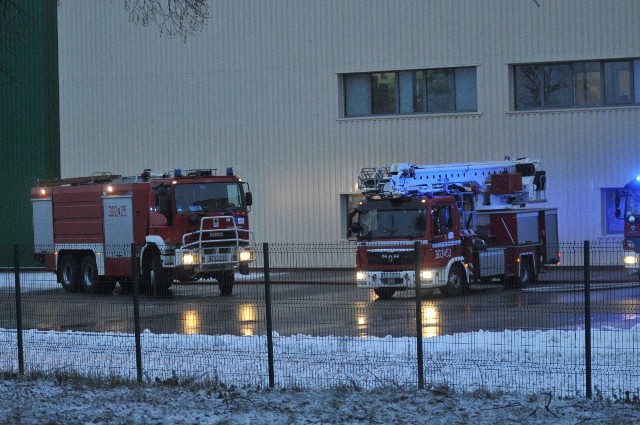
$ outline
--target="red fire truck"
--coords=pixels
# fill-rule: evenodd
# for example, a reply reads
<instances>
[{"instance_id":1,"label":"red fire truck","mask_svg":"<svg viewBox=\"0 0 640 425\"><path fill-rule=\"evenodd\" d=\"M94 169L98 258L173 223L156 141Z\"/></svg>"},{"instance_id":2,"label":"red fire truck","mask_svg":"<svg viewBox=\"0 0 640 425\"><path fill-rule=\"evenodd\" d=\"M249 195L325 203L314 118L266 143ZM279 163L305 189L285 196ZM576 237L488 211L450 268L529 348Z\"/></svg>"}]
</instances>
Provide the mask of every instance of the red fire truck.
<instances>
[{"instance_id":1,"label":"red fire truck","mask_svg":"<svg viewBox=\"0 0 640 425\"><path fill-rule=\"evenodd\" d=\"M624 227L623 250L624 250L623 261L624 266L632 273L638 273L640 280L640 175L616 192L616 217L624 219ZM624 205L624 216L621 210L621 201Z\"/></svg>"},{"instance_id":2,"label":"red fire truck","mask_svg":"<svg viewBox=\"0 0 640 425\"><path fill-rule=\"evenodd\" d=\"M445 295L458 296L472 284L485 283L499 279L504 285L524 287L534 282L543 265L558 263L557 209L542 207L545 202L546 173L539 169L539 161L527 158L511 160L430 165L393 164L389 167L367 168L360 170L359 187L364 199L350 213L350 236L357 238L357 283L359 287L373 289L381 299L391 298L396 292L415 288L417 279L422 289L438 288ZM416 241L420 258L420 274L416 280Z\"/></svg>"},{"instance_id":3,"label":"red fire truck","mask_svg":"<svg viewBox=\"0 0 640 425\"><path fill-rule=\"evenodd\" d=\"M222 295L231 295L234 282L234 272L248 274L248 265L253 259L248 213L253 200L247 183L241 181L229 167L225 175L216 175L215 169L179 170L160 175L146 169L140 176L124 177L107 173L98 173L93 176L39 181L31 192L33 212L34 254L44 265L46 271L53 271L63 288L67 292L110 293L118 281L124 291L131 290L133 273L132 249L140 260L141 290L147 293L164 294L174 281L190 281L201 278L216 278Z\"/></svg>"}]
</instances>

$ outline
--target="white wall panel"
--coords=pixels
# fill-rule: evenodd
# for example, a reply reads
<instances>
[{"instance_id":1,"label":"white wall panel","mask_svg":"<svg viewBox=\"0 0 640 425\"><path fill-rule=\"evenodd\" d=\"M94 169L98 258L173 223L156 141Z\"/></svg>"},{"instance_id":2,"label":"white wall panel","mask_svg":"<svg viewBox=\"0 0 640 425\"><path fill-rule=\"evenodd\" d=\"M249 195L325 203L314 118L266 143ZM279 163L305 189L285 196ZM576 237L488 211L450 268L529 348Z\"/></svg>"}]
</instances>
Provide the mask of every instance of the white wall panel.
<instances>
[{"instance_id":1,"label":"white wall panel","mask_svg":"<svg viewBox=\"0 0 640 425\"><path fill-rule=\"evenodd\" d=\"M640 167L630 150L640 141L639 107L537 112L510 112L509 64L640 56L640 38L637 34L640 11L636 0L537 0L489 0L321 0L210 0L211 16L203 31L183 41L160 36L154 27L142 28L128 22L122 3L99 0L65 0L59 10L59 34L62 172L64 177L107 171L133 175L148 167L160 171L176 168L217 167L222 173L228 165L251 184L255 202L252 220L258 241L289 242L330 242L340 239L339 193L352 191L359 168L401 161L430 163L501 159L505 155L539 157L548 171L550 203L559 208L561 240L577 240L601 237L600 188L625 184ZM338 73L457 66L478 66L478 113L457 115L360 119L340 119Z\"/></svg>"}]
</instances>

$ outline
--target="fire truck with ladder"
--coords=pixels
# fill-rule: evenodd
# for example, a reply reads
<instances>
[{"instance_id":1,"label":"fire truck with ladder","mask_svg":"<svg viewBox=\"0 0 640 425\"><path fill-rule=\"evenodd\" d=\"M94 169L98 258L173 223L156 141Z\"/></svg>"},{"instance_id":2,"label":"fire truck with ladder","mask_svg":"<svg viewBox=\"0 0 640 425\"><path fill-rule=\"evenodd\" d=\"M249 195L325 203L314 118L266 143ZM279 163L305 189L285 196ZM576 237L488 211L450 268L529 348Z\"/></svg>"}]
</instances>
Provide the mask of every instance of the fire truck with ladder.
<instances>
[{"instance_id":1,"label":"fire truck with ladder","mask_svg":"<svg viewBox=\"0 0 640 425\"><path fill-rule=\"evenodd\" d=\"M357 181L363 198L349 214L349 237L357 239L357 283L359 287L373 289L379 298L389 299L398 291L416 288L416 281L425 289L437 288L446 296L459 296L473 284L489 283L498 280L505 286L524 287L533 283L545 265L559 263L557 209L542 207L546 200L546 175L537 159L521 158L513 161L507 156L503 161L475 162L432 165L414 165L407 163L397 163L387 167L363 168ZM416 280L416 251L419 256L420 272Z\"/></svg>"},{"instance_id":2,"label":"fire truck with ladder","mask_svg":"<svg viewBox=\"0 0 640 425\"><path fill-rule=\"evenodd\" d=\"M637 273L640 280L640 176L638 176L616 192L616 209L615 213L617 217L624 220L623 255L623 265L632 273ZM624 205L624 215L621 210L621 201Z\"/></svg>"},{"instance_id":3,"label":"fire truck with ladder","mask_svg":"<svg viewBox=\"0 0 640 425\"><path fill-rule=\"evenodd\" d=\"M35 257L43 263L45 270L55 272L58 281L66 292L111 293L118 281L123 291L131 291L134 272L133 256L139 259L141 293L164 295L175 279L182 282L211 278L217 279L221 295L231 295L236 271L248 275L248 265L254 259L248 215L253 200L248 186L228 168L226 175L217 175L215 169L177 170L164 174L155 174L147 169L138 176L126 177L109 173L97 173L91 176L38 181L31 191Z\"/></svg>"}]
</instances>

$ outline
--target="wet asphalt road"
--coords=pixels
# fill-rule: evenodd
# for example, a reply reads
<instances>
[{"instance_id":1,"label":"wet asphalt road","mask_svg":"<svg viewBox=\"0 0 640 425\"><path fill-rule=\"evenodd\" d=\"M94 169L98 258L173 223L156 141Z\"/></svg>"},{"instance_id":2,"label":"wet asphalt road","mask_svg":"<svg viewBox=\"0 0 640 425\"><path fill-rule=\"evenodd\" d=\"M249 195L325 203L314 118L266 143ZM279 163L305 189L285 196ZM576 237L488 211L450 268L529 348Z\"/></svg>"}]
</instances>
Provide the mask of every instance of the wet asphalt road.
<instances>
[{"instance_id":1,"label":"wet asphalt road","mask_svg":"<svg viewBox=\"0 0 640 425\"><path fill-rule=\"evenodd\" d=\"M469 293L457 298L444 297L437 291L424 291L418 307L414 291L399 292L390 300L379 300L372 291L358 288L350 281L351 271L328 272L308 271L302 272L283 272L273 274L269 289L272 330L281 335L344 336L415 336L418 331L416 315L420 316L422 334L426 337L482 330L491 331L516 330L583 329L585 325L585 293L582 278L574 273L570 277L544 276L540 283L525 289L506 289L498 284L473 288ZM268 329L266 291L262 276L250 276L236 282L232 296L221 296L215 281L173 285L169 297L139 296L140 329L160 334L208 334L265 335ZM28 329L134 333L134 297L116 292L108 295L92 295L81 293L65 293L50 277L26 279L25 290L21 293L22 327ZM592 328L609 327L628 329L640 323L640 287L635 279L606 273L593 276L590 294ZM0 327L10 329L17 327L15 292L5 286L0 293Z\"/></svg>"}]
</instances>

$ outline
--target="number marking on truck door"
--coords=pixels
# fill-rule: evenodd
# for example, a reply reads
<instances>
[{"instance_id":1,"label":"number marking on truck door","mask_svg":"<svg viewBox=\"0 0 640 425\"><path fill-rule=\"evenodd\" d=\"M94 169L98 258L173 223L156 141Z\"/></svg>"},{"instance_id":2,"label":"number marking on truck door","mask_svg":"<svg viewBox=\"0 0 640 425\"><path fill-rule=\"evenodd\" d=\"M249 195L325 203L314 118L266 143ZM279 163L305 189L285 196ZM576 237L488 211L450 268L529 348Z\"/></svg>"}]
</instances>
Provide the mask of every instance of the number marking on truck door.
<instances>
[{"instance_id":1,"label":"number marking on truck door","mask_svg":"<svg viewBox=\"0 0 640 425\"><path fill-rule=\"evenodd\" d=\"M433 252L435 252L435 259L438 259L449 258L452 256L452 252L451 248L446 248L442 249L437 249Z\"/></svg>"}]
</instances>

